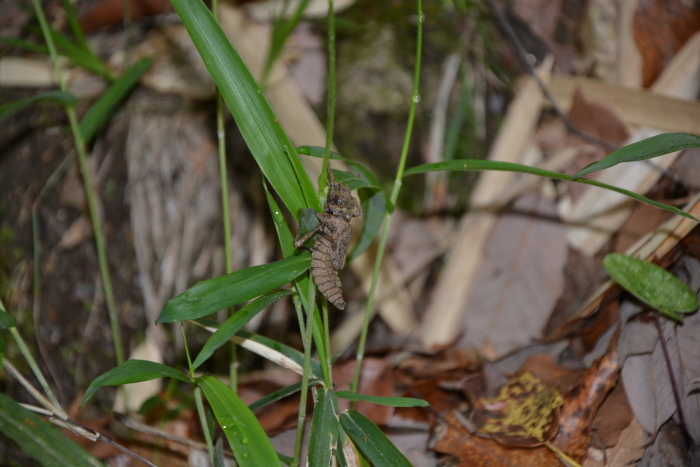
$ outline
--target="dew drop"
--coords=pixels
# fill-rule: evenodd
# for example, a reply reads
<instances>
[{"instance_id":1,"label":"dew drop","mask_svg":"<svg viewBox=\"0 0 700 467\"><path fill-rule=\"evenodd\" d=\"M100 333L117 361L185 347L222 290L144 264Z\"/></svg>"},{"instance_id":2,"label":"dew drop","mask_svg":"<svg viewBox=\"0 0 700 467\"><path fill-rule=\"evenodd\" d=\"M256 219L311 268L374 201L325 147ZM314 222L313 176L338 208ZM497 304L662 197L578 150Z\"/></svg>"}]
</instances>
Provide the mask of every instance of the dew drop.
<instances>
[{"instance_id":1,"label":"dew drop","mask_svg":"<svg viewBox=\"0 0 700 467\"><path fill-rule=\"evenodd\" d=\"M418 20L421 22L425 22L425 15L421 12L419 16L418 15Z\"/></svg>"},{"instance_id":2,"label":"dew drop","mask_svg":"<svg viewBox=\"0 0 700 467\"><path fill-rule=\"evenodd\" d=\"M249 456L249 454L247 453L242 453L241 455L242 459L247 459Z\"/></svg>"},{"instance_id":3,"label":"dew drop","mask_svg":"<svg viewBox=\"0 0 700 467\"><path fill-rule=\"evenodd\" d=\"M417 94L413 96L413 102L417 103L420 102L421 98L420 94Z\"/></svg>"},{"instance_id":4,"label":"dew drop","mask_svg":"<svg viewBox=\"0 0 700 467\"><path fill-rule=\"evenodd\" d=\"M241 439L241 444L246 445L250 444L249 443L249 442L248 438L245 438L245 437Z\"/></svg>"}]
</instances>

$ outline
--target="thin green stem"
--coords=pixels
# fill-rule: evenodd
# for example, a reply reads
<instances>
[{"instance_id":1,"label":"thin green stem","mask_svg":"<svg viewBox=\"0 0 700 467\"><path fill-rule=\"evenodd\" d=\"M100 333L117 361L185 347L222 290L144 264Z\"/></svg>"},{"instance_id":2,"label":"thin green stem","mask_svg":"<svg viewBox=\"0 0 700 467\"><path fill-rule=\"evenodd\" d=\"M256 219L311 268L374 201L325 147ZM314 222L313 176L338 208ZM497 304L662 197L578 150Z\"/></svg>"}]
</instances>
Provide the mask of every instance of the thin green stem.
<instances>
[{"instance_id":1,"label":"thin green stem","mask_svg":"<svg viewBox=\"0 0 700 467\"><path fill-rule=\"evenodd\" d=\"M189 350L187 343L186 334L183 321L180 321L180 326L181 332L183 339L184 347L189 370L189 376L191 377L195 376L193 374L192 362Z\"/></svg>"},{"instance_id":2,"label":"thin green stem","mask_svg":"<svg viewBox=\"0 0 700 467\"><path fill-rule=\"evenodd\" d=\"M305 308L307 320L303 337L304 355L304 366L302 376L298 422L295 440L294 456L293 458L292 467L298 466L300 460L306 414L307 399L308 397L309 378L311 373L311 351L313 334L312 334L314 310L314 305L315 287L310 286L308 290L308 296L306 302L309 306Z\"/></svg>"},{"instance_id":3,"label":"thin green stem","mask_svg":"<svg viewBox=\"0 0 700 467\"><path fill-rule=\"evenodd\" d=\"M332 356L330 350L330 329L328 309L328 304L327 300L323 300L322 308L323 318L322 316L324 334L323 336L326 347L325 356L325 366L330 369L332 366ZM325 382L327 387L331 388L333 387L332 372L333 371L329 371Z\"/></svg>"},{"instance_id":4,"label":"thin green stem","mask_svg":"<svg viewBox=\"0 0 700 467\"><path fill-rule=\"evenodd\" d=\"M224 112L223 99L217 86L215 95L216 105L216 114L217 140L219 163L221 192L222 214L224 241L225 266L227 274L233 272L233 254L231 238L230 213L228 195L228 187L227 166L225 140ZM237 345L231 340L230 347L230 362L229 366L230 386L233 391L237 392ZM214 18L218 23L219 18L218 11L218 0L212 0L212 10ZM236 311L232 308L230 308L231 315Z\"/></svg>"},{"instance_id":5,"label":"thin green stem","mask_svg":"<svg viewBox=\"0 0 700 467\"><path fill-rule=\"evenodd\" d=\"M366 304L364 319L356 356L356 364L352 383L350 387L352 392L357 392L359 385L362 365L365 349L369 326L373 310L373 302L383 257L385 250L392 219L391 213L387 213L384 217L379 243L374 265L371 285ZM413 93L402 151L391 196L391 203L395 205L399 195L402 184L402 180L408 153L413 125L415 117L416 106L420 99L419 89L420 71L422 51L422 29L424 18L422 7L422 0L417 0L417 38ZM356 403L352 402L351 407Z\"/></svg>"},{"instance_id":6,"label":"thin green stem","mask_svg":"<svg viewBox=\"0 0 700 467\"><path fill-rule=\"evenodd\" d=\"M194 393L197 410L204 435L208 451L211 459L212 465L216 465L215 460L215 455L214 448L208 422L206 415L206 412L204 408L202 392L201 388L198 386L194 388Z\"/></svg>"},{"instance_id":7,"label":"thin green stem","mask_svg":"<svg viewBox=\"0 0 700 467\"><path fill-rule=\"evenodd\" d=\"M331 148L333 139L336 98L336 64L334 6L334 0L328 0L329 9L327 18L328 28L327 34L328 62L327 95L328 95L327 110L326 139L323 165L321 175L319 179L319 190L325 190L328 182L327 178L329 170Z\"/></svg>"},{"instance_id":8,"label":"thin green stem","mask_svg":"<svg viewBox=\"0 0 700 467\"><path fill-rule=\"evenodd\" d=\"M20 351L26 360L43 389L46 395L54 407L54 410L62 417L67 418L67 415L61 406L58 400L51 389L47 381L44 377L36 361L33 357L26 344L17 330L14 326L9 329Z\"/></svg>"},{"instance_id":9,"label":"thin green stem","mask_svg":"<svg viewBox=\"0 0 700 467\"><path fill-rule=\"evenodd\" d=\"M327 91L328 95L327 114L327 125L323 167L320 179L319 188L325 188L328 182L326 178L329 174L330 166L330 157L334 130L335 100L336 63L335 40L334 1L328 0L328 8L329 8L327 20L328 26L327 38L328 42L328 72ZM330 353L330 329L327 300L323 299L322 309L323 342L319 343L318 347L323 346L325 350L325 367L330 370L332 357ZM332 371L326 373L326 384L328 388L332 388Z\"/></svg>"},{"instance_id":10,"label":"thin green stem","mask_svg":"<svg viewBox=\"0 0 700 467\"><path fill-rule=\"evenodd\" d=\"M96 245L107 305L116 359L118 366L124 362L124 354L119 326L117 307L113 291L106 251L104 236L100 219L96 191L88 165L86 145L80 130L76 113L74 107L65 107L78 156L81 173L84 181L86 194ZM62 91L67 92L67 86L58 60L58 56L48 23L41 7L39 0L32 0L37 17L50 53L59 84Z\"/></svg>"}]
</instances>

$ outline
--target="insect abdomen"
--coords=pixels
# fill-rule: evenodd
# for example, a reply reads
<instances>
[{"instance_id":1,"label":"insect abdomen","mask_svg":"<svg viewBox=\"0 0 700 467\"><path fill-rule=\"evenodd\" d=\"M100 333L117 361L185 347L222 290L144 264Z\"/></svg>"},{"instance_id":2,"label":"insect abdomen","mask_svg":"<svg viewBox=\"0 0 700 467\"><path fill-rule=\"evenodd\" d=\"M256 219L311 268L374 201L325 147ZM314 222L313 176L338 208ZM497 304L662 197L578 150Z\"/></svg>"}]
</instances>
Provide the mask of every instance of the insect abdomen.
<instances>
[{"instance_id":1,"label":"insect abdomen","mask_svg":"<svg viewBox=\"0 0 700 467\"><path fill-rule=\"evenodd\" d=\"M311 264L314 281L321 292L334 306L340 310L344 310L346 305L342 295L342 286L337 272L332 266L332 259L331 254L333 250L333 246L330 240L324 237L321 232L316 241L312 253L312 260Z\"/></svg>"}]
</instances>

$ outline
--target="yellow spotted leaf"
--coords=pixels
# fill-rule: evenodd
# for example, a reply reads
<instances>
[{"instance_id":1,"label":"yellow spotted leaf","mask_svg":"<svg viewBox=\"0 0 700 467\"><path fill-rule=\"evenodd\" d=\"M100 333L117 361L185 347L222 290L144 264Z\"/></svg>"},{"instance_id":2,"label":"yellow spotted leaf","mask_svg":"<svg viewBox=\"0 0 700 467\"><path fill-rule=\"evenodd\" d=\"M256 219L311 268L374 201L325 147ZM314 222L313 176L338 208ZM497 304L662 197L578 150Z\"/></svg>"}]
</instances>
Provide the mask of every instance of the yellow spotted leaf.
<instances>
[{"instance_id":1,"label":"yellow spotted leaf","mask_svg":"<svg viewBox=\"0 0 700 467\"><path fill-rule=\"evenodd\" d=\"M529 372L525 372L502 387L497 397L480 401L483 409L477 411L478 417L483 422L479 432L490 435L493 439L506 446L529 447L535 447L546 443L553 438L559 427L559 412L564 400L556 389L547 386Z\"/></svg>"}]
</instances>

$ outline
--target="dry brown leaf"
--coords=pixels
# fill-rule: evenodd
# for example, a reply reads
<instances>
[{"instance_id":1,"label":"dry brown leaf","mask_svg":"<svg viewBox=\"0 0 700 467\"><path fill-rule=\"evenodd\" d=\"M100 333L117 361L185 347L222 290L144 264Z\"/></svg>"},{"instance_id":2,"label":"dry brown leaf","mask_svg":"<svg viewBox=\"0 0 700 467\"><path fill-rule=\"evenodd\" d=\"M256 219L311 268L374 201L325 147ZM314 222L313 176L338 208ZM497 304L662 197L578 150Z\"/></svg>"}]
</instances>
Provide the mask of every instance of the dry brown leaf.
<instances>
[{"instance_id":1,"label":"dry brown leaf","mask_svg":"<svg viewBox=\"0 0 700 467\"><path fill-rule=\"evenodd\" d=\"M445 423L436 429L436 439L433 448L437 451L449 454L457 458L460 465L467 466L531 467L547 467L562 466L561 462L548 448L540 447L529 449L515 449L506 447L489 438L485 438L471 435L454 412L449 412L444 419Z\"/></svg>"},{"instance_id":2,"label":"dry brown leaf","mask_svg":"<svg viewBox=\"0 0 700 467\"><path fill-rule=\"evenodd\" d=\"M637 421L633 420L622 432L616 445L612 448L602 451L591 448L589 451L589 455L582 467L625 467L633 465L642 458L644 451L644 445L645 443L643 429Z\"/></svg>"},{"instance_id":3,"label":"dry brown leaf","mask_svg":"<svg viewBox=\"0 0 700 467\"><path fill-rule=\"evenodd\" d=\"M600 408L593 422L592 439L594 445L604 449L615 447L619 443L621 434L634 420L634 416L632 412L624 390L623 384L620 383L608 394Z\"/></svg>"},{"instance_id":4,"label":"dry brown leaf","mask_svg":"<svg viewBox=\"0 0 700 467\"><path fill-rule=\"evenodd\" d=\"M628 350L628 356L623 363L622 377L630 404L637 419L647 432L654 434L677 410L670 379L667 361L653 323L642 323L634 321L627 324L626 332L621 337L621 342ZM700 395L697 390L699 385L692 382L700 376L700 312L686 316L682 325L678 325L670 321L664 320L663 329L676 381L677 381L688 429L693 439L700 439ZM700 264L696 259L685 261L694 263L697 269Z\"/></svg>"},{"instance_id":5,"label":"dry brown leaf","mask_svg":"<svg viewBox=\"0 0 700 467\"><path fill-rule=\"evenodd\" d=\"M560 431L551 443L579 462L585 459L590 439L591 424L599 408L607 394L617 381L618 373L618 355L613 342L612 349L602 357L595 361L587 371L581 383L573 389L566 395L560 418Z\"/></svg>"},{"instance_id":6,"label":"dry brown leaf","mask_svg":"<svg viewBox=\"0 0 700 467\"><path fill-rule=\"evenodd\" d=\"M693 34L700 29L700 8L688 6L685 0L639 0L638 8L634 20L634 37L643 59L643 87L649 87L664 69L674 55Z\"/></svg>"},{"instance_id":7,"label":"dry brown leaf","mask_svg":"<svg viewBox=\"0 0 700 467\"><path fill-rule=\"evenodd\" d=\"M479 432L488 434L495 440L504 445L518 447L532 447L539 446L552 439L558 430L558 418L563 399L556 389L549 387L529 372L524 372L501 388L497 397L490 399L476 401L481 406L477 411L476 415L481 424Z\"/></svg>"},{"instance_id":8,"label":"dry brown leaf","mask_svg":"<svg viewBox=\"0 0 700 467\"><path fill-rule=\"evenodd\" d=\"M515 203L514 209L521 214L508 214L499 218L484 248L482 264L479 275L473 286L473 292L463 314L465 333L457 345L463 347L477 346L487 358L494 360L539 338L553 308L563 288L563 271L567 252L564 227L559 223L541 219L554 215L553 203L541 194L530 193L522 197Z\"/></svg>"}]
</instances>

